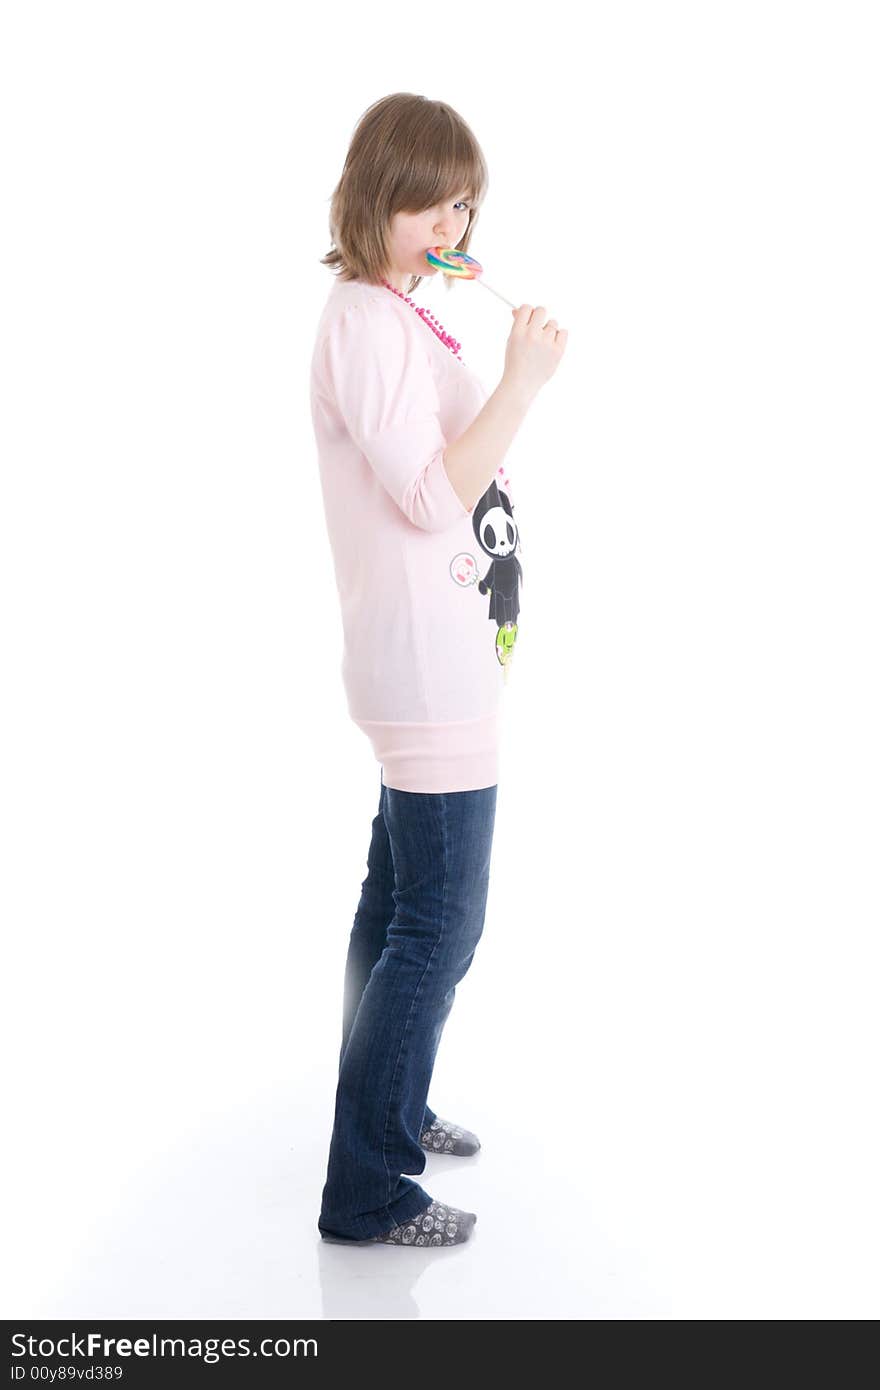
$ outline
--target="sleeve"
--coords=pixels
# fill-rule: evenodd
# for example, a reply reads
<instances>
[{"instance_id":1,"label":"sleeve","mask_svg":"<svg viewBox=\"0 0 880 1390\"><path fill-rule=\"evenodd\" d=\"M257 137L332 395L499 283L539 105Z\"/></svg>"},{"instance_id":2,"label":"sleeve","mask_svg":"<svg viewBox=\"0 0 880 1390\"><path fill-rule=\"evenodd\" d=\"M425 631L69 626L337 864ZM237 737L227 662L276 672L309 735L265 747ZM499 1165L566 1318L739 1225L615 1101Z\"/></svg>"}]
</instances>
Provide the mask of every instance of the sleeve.
<instances>
[{"instance_id":1,"label":"sleeve","mask_svg":"<svg viewBox=\"0 0 880 1390\"><path fill-rule=\"evenodd\" d=\"M453 488L445 469L444 454L447 444L439 419L439 396L425 347L412 330L425 331L422 325L408 322L394 305L360 304L349 305L328 328L324 358L327 382L350 435L398 507L413 525L430 532L442 531L471 514Z\"/></svg>"}]
</instances>

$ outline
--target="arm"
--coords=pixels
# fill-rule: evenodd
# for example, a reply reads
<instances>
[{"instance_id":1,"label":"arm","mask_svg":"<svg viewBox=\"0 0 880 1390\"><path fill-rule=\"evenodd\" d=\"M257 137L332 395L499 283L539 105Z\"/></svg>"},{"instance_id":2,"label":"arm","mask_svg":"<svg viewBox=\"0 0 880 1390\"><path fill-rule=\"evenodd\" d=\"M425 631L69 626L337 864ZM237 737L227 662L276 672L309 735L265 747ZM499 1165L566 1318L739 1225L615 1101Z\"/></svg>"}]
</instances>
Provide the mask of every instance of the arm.
<instances>
[{"instance_id":1,"label":"arm","mask_svg":"<svg viewBox=\"0 0 880 1390\"><path fill-rule=\"evenodd\" d=\"M396 305L380 303L349 306L330 326L324 346L324 366L327 383L350 435L393 500L411 523L425 531L443 531L469 514L444 469L444 451L448 445L439 420L439 396L426 350L424 329L409 312L402 317Z\"/></svg>"},{"instance_id":2,"label":"arm","mask_svg":"<svg viewBox=\"0 0 880 1390\"><path fill-rule=\"evenodd\" d=\"M533 401L535 392L521 386L505 375L470 426L445 450L445 468L450 482L465 508L470 511L490 485Z\"/></svg>"},{"instance_id":3,"label":"arm","mask_svg":"<svg viewBox=\"0 0 880 1390\"><path fill-rule=\"evenodd\" d=\"M544 307L524 304L513 310L514 320L506 350L504 372L500 383L470 427L446 450L445 465L450 482L464 505L470 510L490 485L536 394L555 371L567 344L567 330L559 330L555 319L545 320Z\"/></svg>"}]
</instances>

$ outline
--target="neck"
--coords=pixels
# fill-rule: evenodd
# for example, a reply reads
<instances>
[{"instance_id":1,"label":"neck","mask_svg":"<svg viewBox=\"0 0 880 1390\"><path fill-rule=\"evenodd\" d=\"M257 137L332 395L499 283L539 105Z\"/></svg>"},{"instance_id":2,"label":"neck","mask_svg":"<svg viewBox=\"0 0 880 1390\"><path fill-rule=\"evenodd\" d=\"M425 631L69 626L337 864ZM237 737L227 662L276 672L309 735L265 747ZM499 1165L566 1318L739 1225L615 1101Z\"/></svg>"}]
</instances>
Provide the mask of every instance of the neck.
<instances>
[{"instance_id":1,"label":"neck","mask_svg":"<svg viewBox=\"0 0 880 1390\"><path fill-rule=\"evenodd\" d=\"M389 270L384 277L393 287L404 293L408 293L408 287L411 277L408 272L402 272L393 270Z\"/></svg>"}]
</instances>

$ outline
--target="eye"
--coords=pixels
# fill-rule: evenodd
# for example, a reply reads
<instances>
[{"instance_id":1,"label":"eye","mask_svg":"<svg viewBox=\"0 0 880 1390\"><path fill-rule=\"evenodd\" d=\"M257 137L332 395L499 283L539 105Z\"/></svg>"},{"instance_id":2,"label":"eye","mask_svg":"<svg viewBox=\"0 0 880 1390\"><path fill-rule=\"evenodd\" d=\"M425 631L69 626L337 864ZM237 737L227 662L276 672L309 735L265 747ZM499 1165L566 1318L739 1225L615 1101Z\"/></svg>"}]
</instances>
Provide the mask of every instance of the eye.
<instances>
[{"instance_id":1,"label":"eye","mask_svg":"<svg viewBox=\"0 0 880 1390\"><path fill-rule=\"evenodd\" d=\"M454 206L458 206L460 205L464 207L470 208L470 203L463 200L459 200L459 202Z\"/></svg>"}]
</instances>

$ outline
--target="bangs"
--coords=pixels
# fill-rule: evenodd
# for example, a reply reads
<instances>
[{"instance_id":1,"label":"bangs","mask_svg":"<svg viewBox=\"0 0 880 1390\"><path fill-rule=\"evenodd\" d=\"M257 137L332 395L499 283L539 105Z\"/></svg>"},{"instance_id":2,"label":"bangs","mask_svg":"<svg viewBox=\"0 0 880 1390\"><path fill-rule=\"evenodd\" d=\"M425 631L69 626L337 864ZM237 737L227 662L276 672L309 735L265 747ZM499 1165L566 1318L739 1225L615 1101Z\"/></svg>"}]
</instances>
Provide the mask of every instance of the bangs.
<instances>
[{"instance_id":1,"label":"bangs","mask_svg":"<svg viewBox=\"0 0 880 1390\"><path fill-rule=\"evenodd\" d=\"M421 169L402 169L400 180L392 193L391 211L420 212L447 200L462 198L475 208L482 199L485 180L481 169L469 160L465 162L456 161L445 167L428 163Z\"/></svg>"},{"instance_id":2,"label":"bangs","mask_svg":"<svg viewBox=\"0 0 880 1390\"><path fill-rule=\"evenodd\" d=\"M442 103L427 103L411 112L411 123L405 137L406 156L398 161L393 201L402 200L395 210L422 211L448 199L463 197L474 205L483 199L488 178L482 151L469 128L456 113Z\"/></svg>"}]
</instances>

